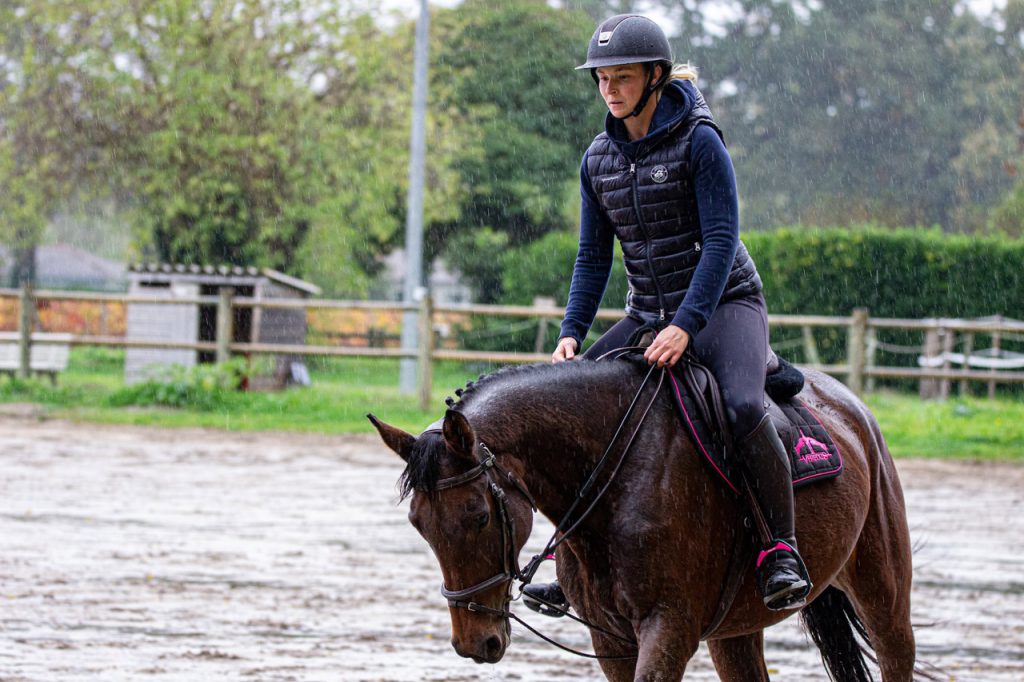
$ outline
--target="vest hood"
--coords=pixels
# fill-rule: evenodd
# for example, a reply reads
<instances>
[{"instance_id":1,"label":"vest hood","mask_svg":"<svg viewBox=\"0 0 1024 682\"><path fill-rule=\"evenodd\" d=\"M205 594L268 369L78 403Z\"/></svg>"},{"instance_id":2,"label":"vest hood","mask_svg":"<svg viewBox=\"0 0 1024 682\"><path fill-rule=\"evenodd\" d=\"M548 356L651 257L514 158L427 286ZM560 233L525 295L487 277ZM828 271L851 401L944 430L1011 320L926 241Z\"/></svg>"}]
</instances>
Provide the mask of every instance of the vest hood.
<instances>
[{"instance_id":1,"label":"vest hood","mask_svg":"<svg viewBox=\"0 0 1024 682\"><path fill-rule=\"evenodd\" d=\"M648 133L645 137L635 141L630 141L624 122L607 113L605 120L605 130L609 138L616 142L621 147L630 147L635 148L652 144L683 122L691 114L701 110L711 119L710 111L702 95L690 81L677 79L668 82L662 90Z\"/></svg>"}]
</instances>

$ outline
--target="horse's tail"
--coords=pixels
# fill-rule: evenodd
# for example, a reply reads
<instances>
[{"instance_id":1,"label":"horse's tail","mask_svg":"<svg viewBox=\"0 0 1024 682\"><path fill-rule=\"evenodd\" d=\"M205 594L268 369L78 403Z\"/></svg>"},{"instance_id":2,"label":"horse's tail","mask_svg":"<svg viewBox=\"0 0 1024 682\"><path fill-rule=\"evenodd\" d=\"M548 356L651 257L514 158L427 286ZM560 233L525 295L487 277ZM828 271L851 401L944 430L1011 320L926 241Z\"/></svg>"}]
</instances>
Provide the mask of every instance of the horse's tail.
<instances>
[{"instance_id":1,"label":"horse's tail","mask_svg":"<svg viewBox=\"0 0 1024 682\"><path fill-rule=\"evenodd\" d=\"M858 642L854 632L861 637L867 647L871 646L865 627L845 594L834 586L830 586L801 612L803 623L820 652L831 679L837 682L873 682L865 657L865 646Z\"/></svg>"}]
</instances>

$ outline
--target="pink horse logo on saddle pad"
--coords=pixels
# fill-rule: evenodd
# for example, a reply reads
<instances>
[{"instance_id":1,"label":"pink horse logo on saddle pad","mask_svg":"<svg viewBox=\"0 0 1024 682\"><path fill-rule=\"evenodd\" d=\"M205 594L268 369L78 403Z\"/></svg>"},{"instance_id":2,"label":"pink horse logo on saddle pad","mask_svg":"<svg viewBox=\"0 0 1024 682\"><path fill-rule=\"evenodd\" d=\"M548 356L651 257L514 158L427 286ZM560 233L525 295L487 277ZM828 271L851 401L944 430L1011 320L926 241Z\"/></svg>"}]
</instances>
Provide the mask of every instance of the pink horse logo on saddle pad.
<instances>
[{"instance_id":1,"label":"pink horse logo on saddle pad","mask_svg":"<svg viewBox=\"0 0 1024 682\"><path fill-rule=\"evenodd\" d=\"M794 452L801 463L809 463L827 460L830 458L830 452L828 446L816 439L807 435L801 430L801 437L796 443L794 447Z\"/></svg>"}]
</instances>

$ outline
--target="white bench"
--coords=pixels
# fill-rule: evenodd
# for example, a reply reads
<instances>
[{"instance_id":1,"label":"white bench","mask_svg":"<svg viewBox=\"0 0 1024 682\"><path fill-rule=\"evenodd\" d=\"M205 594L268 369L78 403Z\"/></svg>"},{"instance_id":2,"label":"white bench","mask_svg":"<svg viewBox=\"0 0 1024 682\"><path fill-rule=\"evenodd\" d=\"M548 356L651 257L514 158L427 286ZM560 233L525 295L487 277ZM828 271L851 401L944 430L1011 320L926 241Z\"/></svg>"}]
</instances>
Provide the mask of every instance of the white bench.
<instances>
[{"instance_id":1,"label":"white bench","mask_svg":"<svg viewBox=\"0 0 1024 682\"><path fill-rule=\"evenodd\" d=\"M33 333L30 357L30 369L31 373L48 375L52 383L56 386L57 374L67 368L70 352L70 344L74 335L62 333ZM20 368L19 332L0 332L0 373L14 377Z\"/></svg>"}]
</instances>

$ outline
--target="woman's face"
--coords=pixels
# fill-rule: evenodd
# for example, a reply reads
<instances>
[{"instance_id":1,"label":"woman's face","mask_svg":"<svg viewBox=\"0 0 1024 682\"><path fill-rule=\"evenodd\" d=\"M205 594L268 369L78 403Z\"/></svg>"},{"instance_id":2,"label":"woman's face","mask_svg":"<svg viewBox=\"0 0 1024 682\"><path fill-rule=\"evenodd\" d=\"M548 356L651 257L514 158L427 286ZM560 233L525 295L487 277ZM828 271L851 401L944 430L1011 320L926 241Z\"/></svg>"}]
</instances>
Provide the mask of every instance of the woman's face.
<instances>
[{"instance_id":1,"label":"woman's face","mask_svg":"<svg viewBox=\"0 0 1024 682\"><path fill-rule=\"evenodd\" d=\"M600 93L613 116L620 118L627 116L632 112L640 100L646 85L646 73L642 64L633 64L596 68Z\"/></svg>"}]
</instances>

